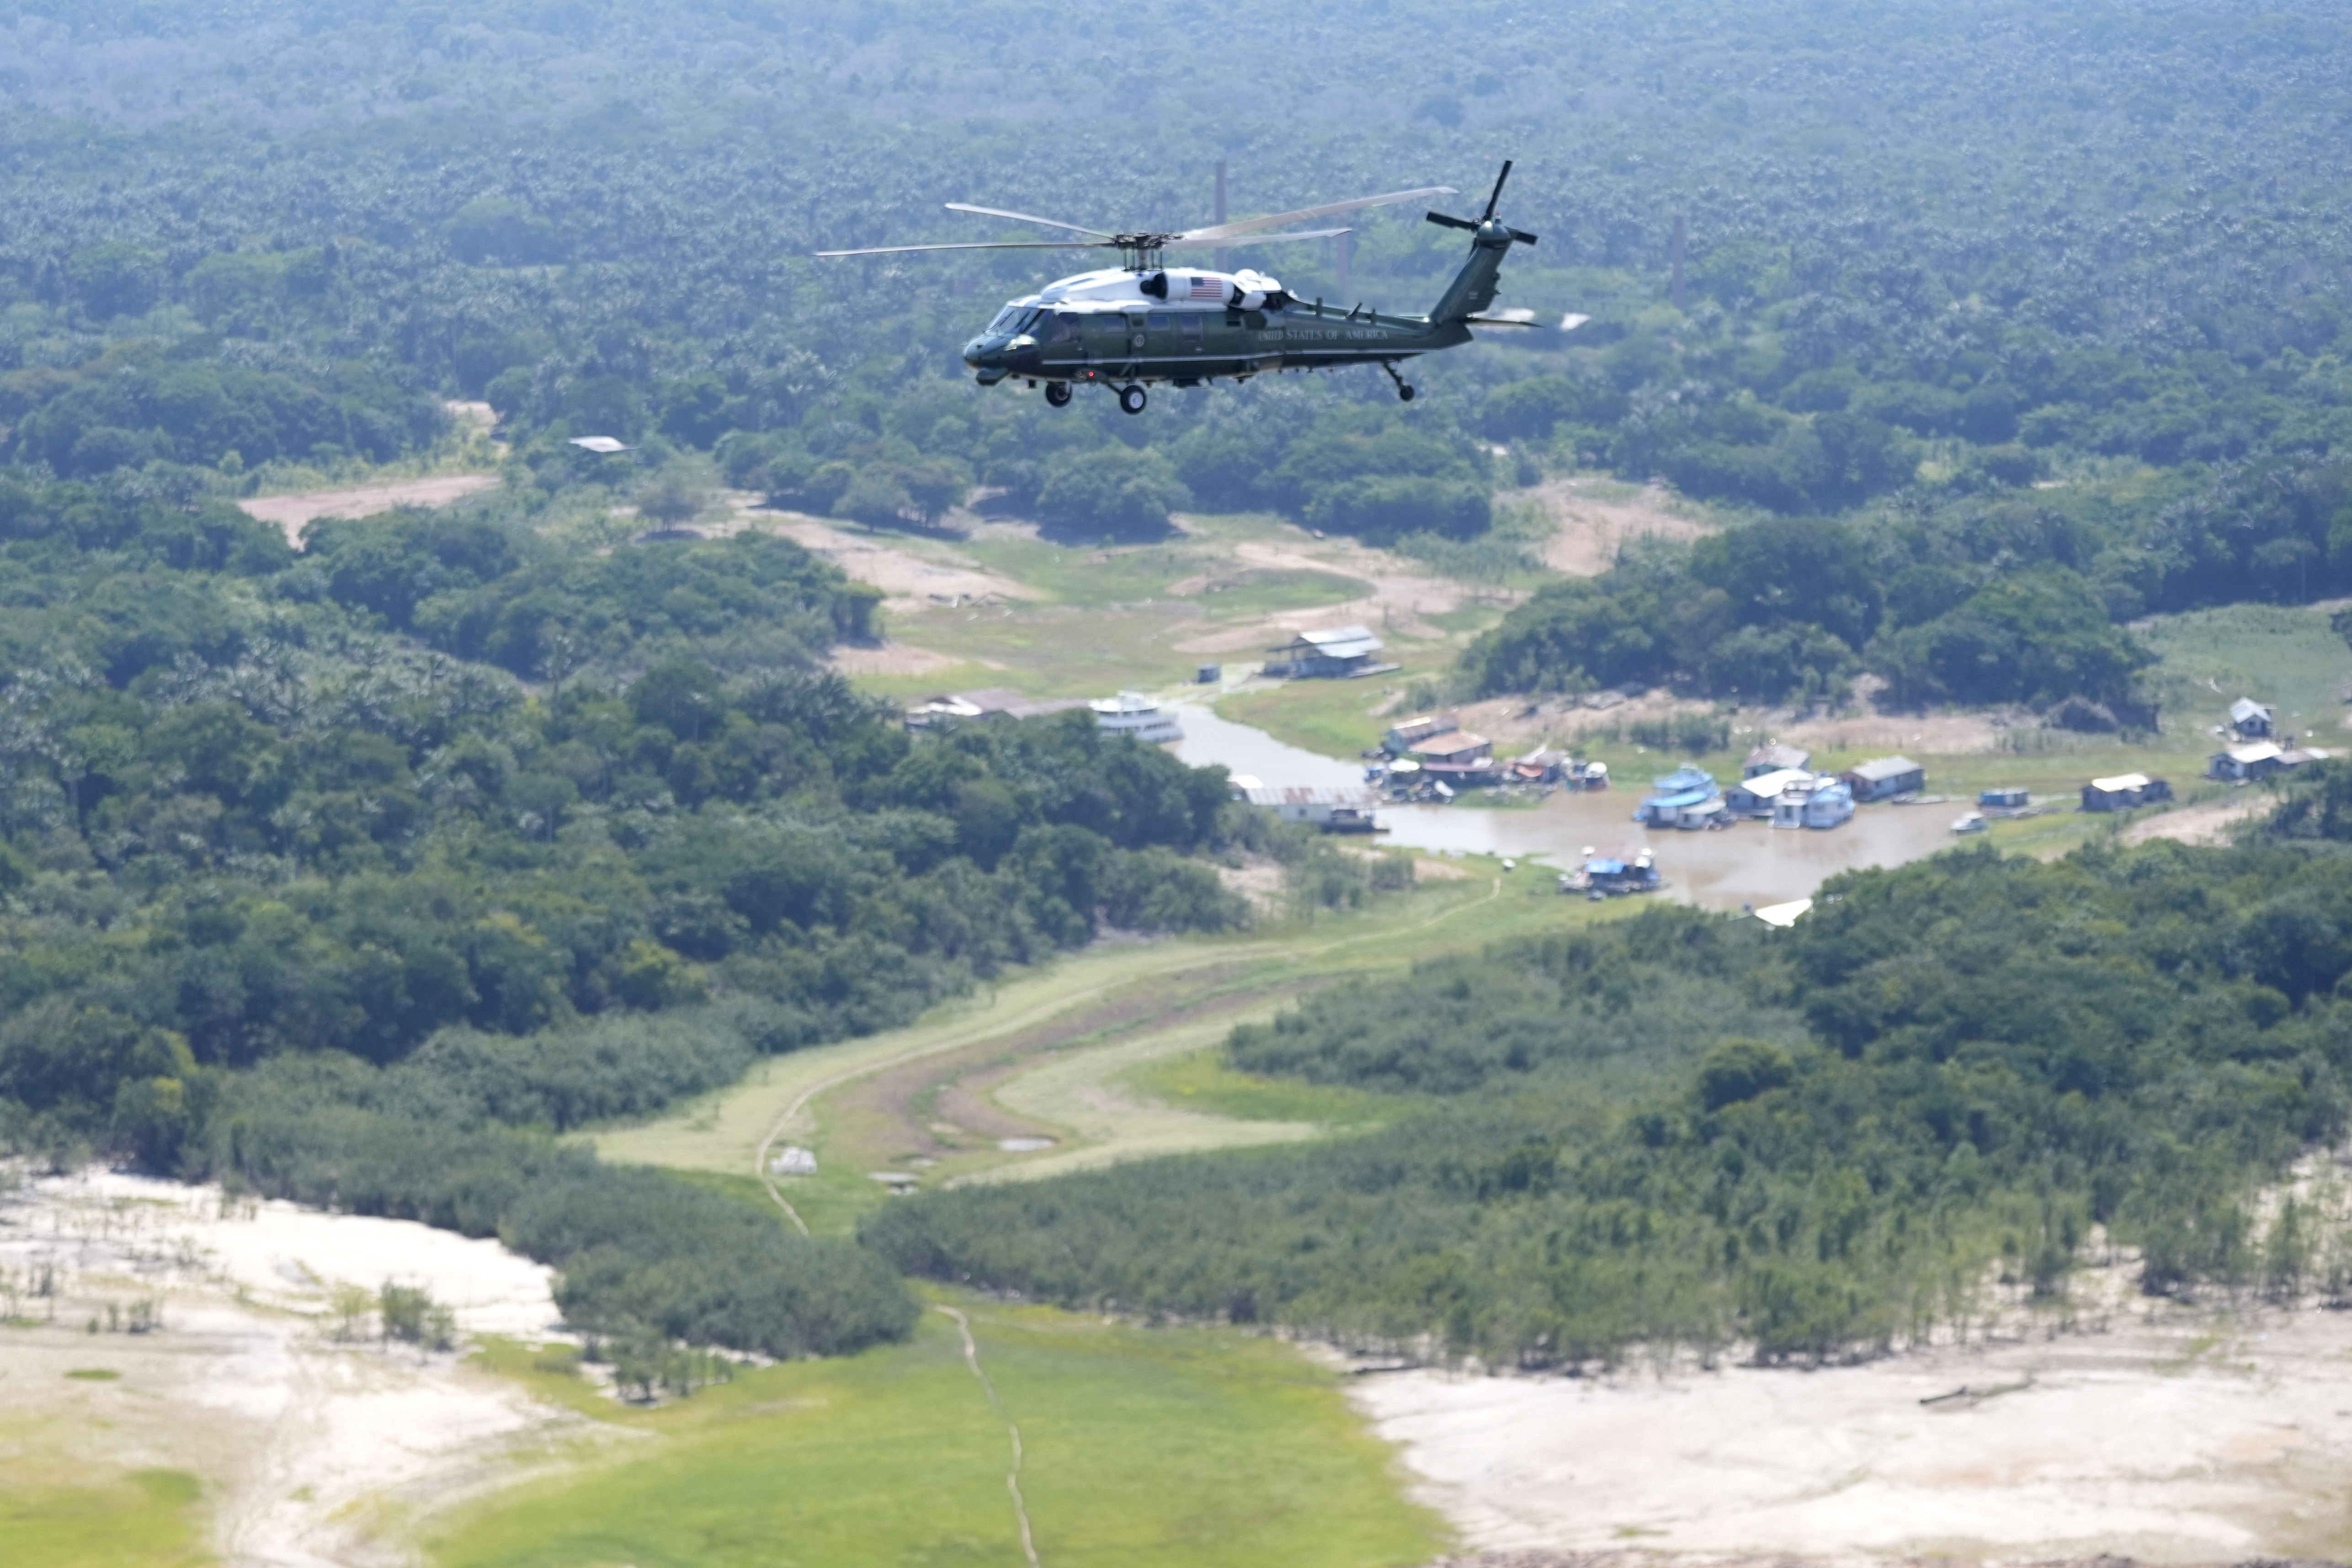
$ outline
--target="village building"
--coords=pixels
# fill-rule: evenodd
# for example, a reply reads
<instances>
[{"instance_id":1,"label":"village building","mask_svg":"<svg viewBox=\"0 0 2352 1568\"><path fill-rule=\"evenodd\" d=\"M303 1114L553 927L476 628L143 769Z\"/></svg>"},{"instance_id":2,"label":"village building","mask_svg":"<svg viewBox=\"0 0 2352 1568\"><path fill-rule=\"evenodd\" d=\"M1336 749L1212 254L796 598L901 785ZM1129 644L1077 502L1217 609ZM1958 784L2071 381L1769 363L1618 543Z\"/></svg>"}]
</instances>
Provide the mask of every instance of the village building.
<instances>
[{"instance_id":1,"label":"village building","mask_svg":"<svg viewBox=\"0 0 2352 1568\"><path fill-rule=\"evenodd\" d=\"M1685 811L1721 797L1721 791L1713 776L1693 766L1685 765L1670 774L1654 779L1652 791L1643 799L1634 814L1635 821L1657 826L1679 826Z\"/></svg>"},{"instance_id":2,"label":"village building","mask_svg":"<svg viewBox=\"0 0 2352 1568\"><path fill-rule=\"evenodd\" d=\"M2284 765L2281 747L2269 740L2236 746L2212 754L2209 760L2209 778L2236 783L2257 781L2281 770Z\"/></svg>"},{"instance_id":3,"label":"village building","mask_svg":"<svg viewBox=\"0 0 2352 1568\"><path fill-rule=\"evenodd\" d=\"M1816 776L1806 783L1790 786L1780 793L1773 803L1772 822L1775 828L1834 829L1850 820L1854 810L1853 791L1843 777Z\"/></svg>"},{"instance_id":4,"label":"village building","mask_svg":"<svg viewBox=\"0 0 2352 1568\"><path fill-rule=\"evenodd\" d=\"M1458 729L1457 716L1450 713L1436 713L1403 720L1390 727L1383 738L1382 747L1393 756L1407 755L1419 741Z\"/></svg>"},{"instance_id":5,"label":"village building","mask_svg":"<svg viewBox=\"0 0 2352 1568\"><path fill-rule=\"evenodd\" d=\"M1777 744L1764 744L1749 751L1742 768L1743 779L1772 773L1808 768L1811 752L1798 747Z\"/></svg>"},{"instance_id":6,"label":"village building","mask_svg":"<svg viewBox=\"0 0 2352 1568\"><path fill-rule=\"evenodd\" d=\"M1888 799L1899 795L1919 793L1924 787L1924 767L1900 755L1861 763L1840 776L1851 789L1853 800L1865 802Z\"/></svg>"},{"instance_id":7,"label":"village building","mask_svg":"<svg viewBox=\"0 0 2352 1568\"><path fill-rule=\"evenodd\" d=\"M2169 800L2173 796L2167 781L2136 772L2092 780L2082 790L2082 810L2088 811L2108 811L2127 810L2148 803Z\"/></svg>"},{"instance_id":8,"label":"village building","mask_svg":"<svg viewBox=\"0 0 2352 1568\"><path fill-rule=\"evenodd\" d=\"M2274 708L2242 697L2231 703L2230 710L2230 728L2242 742L2271 738L2274 734Z\"/></svg>"},{"instance_id":9,"label":"village building","mask_svg":"<svg viewBox=\"0 0 2352 1568\"><path fill-rule=\"evenodd\" d=\"M1243 790L1243 797L1253 806L1274 811L1283 821L1307 823L1328 832L1377 831L1372 814L1379 797L1371 789L1357 787L1259 787Z\"/></svg>"},{"instance_id":10,"label":"village building","mask_svg":"<svg viewBox=\"0 0 2352 1568\"><path fill-rule=\"evenodd\" d=\"M1035 717L1085 706L1084 699L1034 699L1006 688L987 688L970 692L933 695L907 709L905 722L912 729L929 728L944 722Z\"/></svg>"},{"instance_id":11,"label":"village building","mask_svg":"<svg viewBox=\"0 0 2352 1568\"><path fill-rule=\"evenodd\" d=\"M1980 790L1976 802L1979 808L2010 810L2022 810L2030 806L2030 793L2024 787L2000 787Z\"/></svg>"},{"instance_id":12,"label":"village building","mask_svg":"<svg viewBox=\"0 0 2352 1568\"><path fill-rule=\"evenodd\" d=\"M1492 757L1492 742L1469 731L1453 730L1426 737L1411 745L1407 754L1424 763L1461 765L1489 760Z\"/></svg>"},{"instance_id":13,"label":"village building","mask_svg":"<svg viewBox=\"0 0 2352 1568\"><path fill-rule=\"evenodd\" d=\"M1095 715L1097 728L1107 733L1126 735L1149 743L1159 744L1182 740L1182 728L1175 715L1162 708L1155 700L1138 693L1122 691L1116 697L1093 701L1088 706Z\"/></svg>"},{"instance_id":14,"label":"village building","mask_svg":"<svg viewBox=\"0 0 2352 1568\"><path fill-rule=\"evenodd\" d=\"M1301 632L1292 642L1271 650L1262 673L1270 677L1297 678L1355 678L1392 671L1401 666L1378 661L1383 644L1363 625L1352 624Z\"/></svg>"},{"instance_id":15,"label":"village building","mask_svg":"<svg viewBox=\"0 0 2352 1568\"><path fill-rule=\"evenodd\" d=\"M1726 790L1725 797L1727 808L1734 814L1744 817L1770 817L1774 803L1783 791L1794 786L1811 784L1816 777L1801 767L1792 766L1766 772L1749 775Z\"/></svg>"},{"instance_id":16,"label":"village building","mask_svg":"<svg viewBox=\"0 0 2352 1568\"><path fill-rule=\"evenodd\" d=\"M1514 782L1537 785L1557 784L1563 780L1572 765L1567 753L1557 748L1540 747L1509 762L1506 772Z\"/></svg>"}]
</instances>

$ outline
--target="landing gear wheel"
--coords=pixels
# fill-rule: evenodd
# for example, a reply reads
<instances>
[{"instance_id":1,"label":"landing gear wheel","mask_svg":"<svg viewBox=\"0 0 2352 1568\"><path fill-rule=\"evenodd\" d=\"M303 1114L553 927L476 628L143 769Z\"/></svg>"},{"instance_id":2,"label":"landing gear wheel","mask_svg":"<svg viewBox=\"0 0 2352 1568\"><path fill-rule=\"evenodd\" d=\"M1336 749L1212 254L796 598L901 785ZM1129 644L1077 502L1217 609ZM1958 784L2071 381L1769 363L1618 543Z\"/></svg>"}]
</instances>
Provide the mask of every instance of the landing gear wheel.
<instances>
[{"instance_id":1,"label":"landing gear wheel","mask_svg":"<svg viewBox=\"0 0 2352 1568\"><path fill-rule=\"evenodd\" d=\"M1147 405L1148 399L1146 390L1139 384L1129 384L1118 391L1118 402L1122 411L1130 415L1142 413Z\"/></svg>"},{"instance_id":2,"label":"landing gear wheel","mask_svg":"<svg viewBox=\"0 0 2352 1568\"><path fill-rule=\"evenodd\" d=\"M1396 385L1401 401L1410 402L1415 397L1415 389L1404 382L1392 362L1383 362L1381 367Z\"/></svg>"},{"instance_id":3,"label":"landing gear wheel","mask_svg":"<svg viewBox=\"0 0 2352 1568\"><path fill-rule=\"evenodd\" d=\"M1402 384L1399 389L1399 396L1402 402L1411 402L1416 395L1416 389L1410 384Z\"/></svg>"},{"instance_id":4,"label":"landing gear wheel","mask_svg":"<svg viewBox=\"0 0 2352 1568\"><path fill-rule=\"evenodd\" d=\"M1072 400L1073 392L1069 383L1062 382L1048 382L1045 387L1045 397L1049 405L1057 408L1066 406Z\"/></svg>"}]
</instances>

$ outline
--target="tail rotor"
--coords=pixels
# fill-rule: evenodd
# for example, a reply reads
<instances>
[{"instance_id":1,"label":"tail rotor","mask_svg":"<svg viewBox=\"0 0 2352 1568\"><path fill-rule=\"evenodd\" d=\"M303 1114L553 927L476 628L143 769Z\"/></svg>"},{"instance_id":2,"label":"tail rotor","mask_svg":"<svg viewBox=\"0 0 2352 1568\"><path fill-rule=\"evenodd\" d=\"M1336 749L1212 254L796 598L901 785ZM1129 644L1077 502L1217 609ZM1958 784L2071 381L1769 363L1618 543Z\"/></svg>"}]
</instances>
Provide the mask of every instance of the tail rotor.
<instances>
[{"instance_id":1,"label":"tail rotor","mask_svg":"<svg viewBox=\"0 0 2352 1568\"><path fill-rule=\"evenodd\" d=\"M1480 219L1474 221L1432 211L1425 214L1425 221L1440 225L1480 234L1492 224L1507 238L1496 238L1495 244L1524 243L1532 246L1538 242L1536 235L1496 223L1496 216L1501 194L1514 165L1514 160L1506 160Z\"/></svg>"}]
</instances>

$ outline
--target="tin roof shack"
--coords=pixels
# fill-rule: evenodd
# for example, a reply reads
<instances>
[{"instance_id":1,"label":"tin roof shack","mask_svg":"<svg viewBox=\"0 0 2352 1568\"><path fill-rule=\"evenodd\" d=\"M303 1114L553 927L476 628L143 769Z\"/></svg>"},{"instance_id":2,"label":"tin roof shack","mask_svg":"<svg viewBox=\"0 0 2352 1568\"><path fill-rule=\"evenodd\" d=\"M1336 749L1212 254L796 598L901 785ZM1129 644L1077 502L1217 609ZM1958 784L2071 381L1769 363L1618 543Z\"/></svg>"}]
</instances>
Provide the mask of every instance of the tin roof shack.
<instances>
[{"instance_id":1,"label":"tin roof shack","mask_svg":"<svg viewBox=\"0 0 2352 1568\"><path fill-rule=\"evenodd\" d=\"M2290 769L2313 761L2325 760L2337 754L2315 747L2307 747L2282 751L2279 761L2282 768Z\"/></svg>"},{"instance_id":2,"label":"tin roof shack","mask_svg":"<svg viewBox=\"0 0 2352 1568\"><path fill-rule=\"evenodd\" d=\"M1979 808L2003 810L2022 810L2032 803L2029 791L2023 787L2000 787L1980 790L1977 801Z\"/></svg>"},{"instance_id":3,"label":"tin roof shack","mask_svg":"<svg viewBox=\"0 0 2352 1568\"><path fill-rule=\"evenodd\" d=\"M1391 756L1406 756L1421 741L1459 729L1457 718L1451 713L1437 713L1402 720L1390 728L1383 737L1382 747Z\"/></svg>"},{"instance_id":4,"label":"tin roof shack","mask_svg":"<svg viewBox=\"0 0 2352 1568\"><path fill-rule=\"evenodd\" d=\"M1654 780L1652 792L1644 796L1634 814L1634 821L1663 826L1677 825L1685 810L1721 797L1721 791L1712 775L1689 764Z\"/></svg>"},{"instance_id":5,"label":"tin roof shack","mask_svg":"<svg viewBox=\"0 0 2352 1568\"><path fill-rule=\"evenodd\" d=\"M1917 794L1924 787L1924 767L1900 755L1861 763L1840 776L1851 789L1854 800L1865 802L1883 800L1904 794Z\"/></svg>"},{"instance_id":6,"label":"tin roof shack","mask_svg":"<svg viewBox=\"0 0 2352 1568\"><path fill-rule=\"evenodd\" d=\"M1262 673L1269 676L1295 678L1354 678L1392 671L1400 665L1377 662L1382 644L1365 626L1355 624L1301 632L1291 643L1273 649Z\"/></svg>"},{"instance_id":7,"label":"tin roof shack","mask_svg":"<svg viewBox=\"0 0 2352 1568\"><path fill-rule=\"evenodd\" d=\"M1490 741L1471 732L1454 730L1432 736L1412 744L1408 749L1409 755L1426 764L1465 765L1491 760L1493 748Z\"/></svg>"},{"instance_id":8,"label":"tin roof shack","mask_svg":"<svg viewBox=\"0 0 2352 1568\"><path fill-rule=\"evenodd\" d=\"M1758 746L1748 756L1742 767L1742 779L1751 779L1771 773L1807 769L1811 754L1804 749L1778 744Z\"/></svg>"},{"instance_id":9,"label":"tin roof shack","mask_svg":"<svg viewBox=\"0 0 2352 1568\"><path fill-rule=\"evenodd\" d=\"M2088 811L2109 811L2128 810L2146 804L2173 799L2168 782L2141 774L2132 773L2096 779L2084 786L2082 792L2082 810Z\"/></svg>"},{"instance_id":10,"label":"tin roof shack","mask_svg":"<svg viewBox=\"0 0 2352 1568\"><path fill-rule=\"evenodd\" d=\"M1772 822L1775 828L1834 829L1851 819L1854 810L1853 790L1843 777L1814 776L1805 783L1791 785L1781 791L1773 803Z\"/></svg>"},{"instance_id":11,"label":"tin roof shack","mask_svg":"<svg viewBox=\"0 0 2352 1568\"><path fill-rule=\"evenodd\" d=\"M1772 814L1774 803L1783 791L1794 786L1811 784L1815 777L1800 767L1793 766L1766 772L1751 774L1728 789L1725 794L1727 810L1739 816L1769 818Z\"/></svg>"},{"instance_id":12,"label":"tin roof shack","mask_svg":"<svg viewBox=\"0 0 2352 1568\"><path fill-rule=\"evenodd\" d=\"M1244 796L1252 806L1274 810L1281 821L1306 823L1329 832L1370 832L1379 831L1372 816L1378 795L1372 789L1360 787L1261 787L1247 789Z\"/></svg>"},{"instance_id":13,"label":"tin roof shack","mask_svg":"<svg viewBox=\"0 0 2352 1568\"><path fill-rule=\"evenodd\" d=\"M1507 768L1508 778L1517 782L1538 785L1558 784L1564 779L1572 764L1567 753L1555 748L1540 747L1512 761Z\"/></svg>"},{"instance_id":14,"label":"tin roof shack","mask_svg":"<svg viewBox=\"0 0 2352 1568\"><path fill-rule=\"evenodd\" d=\"M2236 783L2257 781L2280 770L2286 766L2280 747L2269 740L2236 746L2212 754L2209 760L2209 778Z\"/></svg>"},{"instance_id":15,"label":"tin roof shack","mask_svg":"<svg viewBox=\"0 0 2352 1568\"><path fill-rule=\"evenodd\" d=\"M988 688L965 693L934 695L907 710L906 724L912 730L931 727L946 721L1034 717L1087 706L1083 699L1034 699L1006 688Z\"/></svg>"},{"instance_id":16,"label":"tin roof shack","mask_svg":"<svg viewBox=\"0 0 2352 1568\"><path fill-rule=\"evenodd\" d=\"M2267 739L2274 736L2274 710L2270 706L2242 697L2231 704L2230 710L2230 729L2242 740Z\"/></svg>"}]
</instances>

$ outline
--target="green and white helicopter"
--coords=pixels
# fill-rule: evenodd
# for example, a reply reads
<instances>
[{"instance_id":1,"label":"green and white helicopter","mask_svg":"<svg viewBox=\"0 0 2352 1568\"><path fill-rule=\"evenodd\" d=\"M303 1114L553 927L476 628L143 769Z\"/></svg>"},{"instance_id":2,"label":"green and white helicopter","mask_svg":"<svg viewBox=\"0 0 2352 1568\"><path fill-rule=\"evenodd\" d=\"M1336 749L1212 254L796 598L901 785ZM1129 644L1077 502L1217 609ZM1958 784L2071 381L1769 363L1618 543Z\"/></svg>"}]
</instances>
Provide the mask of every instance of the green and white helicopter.
<instances>
[{"instance_id":1,"label":"green and white helicopter","mask_svg":"<svg viewBox=\"0 0 2352 1568\"><path fill-rule=\"evenodd\" d=\"M1151 383L1190 387L1224 378L1241 382L1262 373L1376 363L1387 371L1405 402L1416 394L1396 368L1405 359L1469 342L1473 327L1536 327L1533 310L1486 313L1497 292L1499 268L1513 244L1536 245L1538 236L1501 223L1495 214L1513 164L1507 160L1479 220L1427 212L1427 222L1470 232L1471 255L1438 302L1426 315L1402 315L1297 299L1273 277L1247 268L1234 273L1163 267L1163 251L1337 237L1345 228L1266 234L1285 225L1458 192L1447 186L1414 189L1175 233L1101 231L1035 216L961 204L947 204L950 210L1010 219L1090 237L1056 240L905 246L815 253L824 257L1003 248L1106 248L1119 251L1122 266L1066 277L1010 303L961 351L982 386L1015 379L1043 388L1049 404L1067 405L1078 383L1114 384L1125 413L1142 413Z\"/></svg>"}]
</instances>

